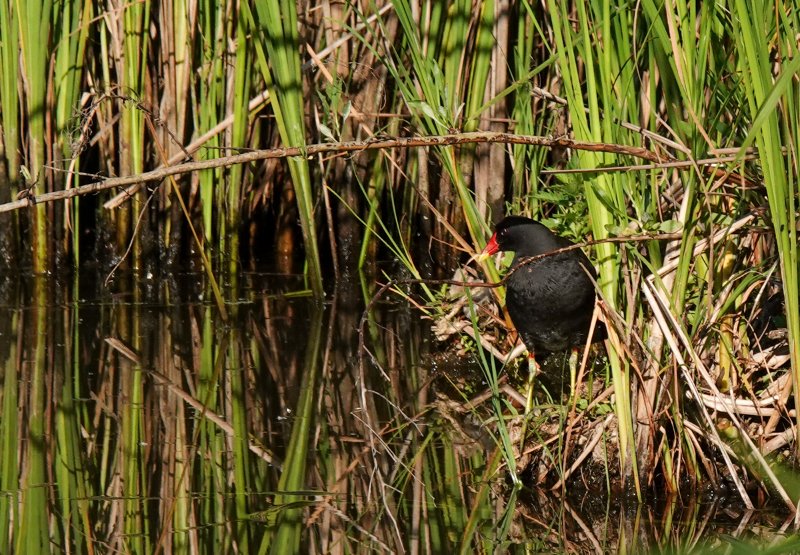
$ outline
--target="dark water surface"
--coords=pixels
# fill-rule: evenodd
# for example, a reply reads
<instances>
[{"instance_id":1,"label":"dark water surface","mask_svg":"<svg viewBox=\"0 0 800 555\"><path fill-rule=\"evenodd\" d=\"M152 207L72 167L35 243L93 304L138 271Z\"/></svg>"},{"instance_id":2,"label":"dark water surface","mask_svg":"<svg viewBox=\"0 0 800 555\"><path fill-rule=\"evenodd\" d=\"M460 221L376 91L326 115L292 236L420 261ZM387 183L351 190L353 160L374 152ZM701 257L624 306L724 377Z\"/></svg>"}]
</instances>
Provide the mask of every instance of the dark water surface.
<instances>
[{"instance_id":1,"label":"dark water surface","mask_svg":"<svg viewBox=\"0 0 800 555\"><path fill-rule=\"evenodd\" d=\"M0 553L293 553L586 552L749 552L735 542L776 543L789 552L793 522L777 512L747 512L723 499L660 501L641 506L595 495L573 496L527 487L515 493L492 446L464 429L483 427L447 407L458 403L442 395L432 353L444 347L430 339L431 322L396 297L385 299L362 321L365 306L376 290L371 280L354 280L323 304L305 296L302 276L244 274L223 288L229 318L223 319L198 274L159 280L117 275L109 285L99 276L83 275L65 280L12 276L0 280L0 446Z\"/></svg>"}]
</instances>

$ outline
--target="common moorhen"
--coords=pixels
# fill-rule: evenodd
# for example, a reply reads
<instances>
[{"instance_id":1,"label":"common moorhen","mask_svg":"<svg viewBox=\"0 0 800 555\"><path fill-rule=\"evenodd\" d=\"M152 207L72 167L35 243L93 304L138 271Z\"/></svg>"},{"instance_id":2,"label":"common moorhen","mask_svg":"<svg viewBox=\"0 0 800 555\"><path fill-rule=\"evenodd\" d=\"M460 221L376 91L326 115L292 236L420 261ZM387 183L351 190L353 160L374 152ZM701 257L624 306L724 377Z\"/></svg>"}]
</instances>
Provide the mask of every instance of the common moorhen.
<instances>
[{"instance_id":1,"label":"common moorhen","mask_svg":"<svg viewBox=\"0 0 800 555\"><path fill-rule=\"evenodd\" d=\"M556 235L539 222L520 216L508 216L498 223L494 233L478 259L484 260L498 251L515 252L506 286L506 304L509 315L531 356L539 352L558 352L584 345L589 333L596 297L595 288L591 277L596 278L596 271L582 250L578 248L548 256L526 263L524 259L546 254L575 244ZM592 340L597 341L605 337L605 329L596 325Z\"/></svg>"}]
</instances>

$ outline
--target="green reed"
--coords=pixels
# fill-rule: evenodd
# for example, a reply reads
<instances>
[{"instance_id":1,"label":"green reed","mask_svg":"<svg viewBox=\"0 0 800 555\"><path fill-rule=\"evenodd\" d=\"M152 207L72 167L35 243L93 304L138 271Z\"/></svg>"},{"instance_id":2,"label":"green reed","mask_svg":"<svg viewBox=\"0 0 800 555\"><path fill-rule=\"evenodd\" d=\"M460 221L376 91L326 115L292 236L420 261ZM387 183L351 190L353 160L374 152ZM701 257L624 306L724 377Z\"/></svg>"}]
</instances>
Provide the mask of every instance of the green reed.
<instances>
[{"instance_id":1,"label":"green reed","mask_svg":"<svg viewBox=\"0 0 800 555\"><path fill-rule=\"evenodd\" d=\"M796 155L787 156L783 150L795 151L800 137L798 86L795 79L800 70L797 43L791 39L800 28L800 18L795 10L785 12L778 6L763 1L750 4L735 1L734 34L744 76L742 83L752 124L743 147L752 142L758 149L780 264L788 329L795 404L800 400L800 295L798 275L797 216L800 172ZM772 60L777 51L782 61L776 76ZM800 444L796 444L794 452L799 452ZM795 418L800 425L800 412Z\"/></svg>"},{"instance_id":2,"label":"green reed","mask_svg":"<svg viewBox=\"0 0 800 555\"><path fill-rule=\"evenodd\" d=\"M0 516L6 522L18 522L19 518L17 509L21 493L19 486L19 472L20 468L17 445L19 434L19 425L20 389L19 376L15 369L17 356L17 349L16 344L10 348L5 360L2 361L3 375L2 390L0 390L0 407L2 407L2 421L0 421L0 461L2 461L2 471L0 471L0 488L4 492L8 492L0 496ZM0 546L4 548L11 547L11 540L19 536L20 530L18 525L13 528L9 526L0 527ZM12 325L15 329L19 329L20 315L16 314L12 319Z\"/></svg>"},{"instance_id":3,"label":"green reed","mask_svg":"<svg viewBox=\"0 0 800 555\"><path fill-rule=\"evenodd\" d=\"M19 176L20 158L15 147L19 142L20 133L19 126L19 116L21 108L17 88L17 84L19 52L18 44L19 38L19 27L15 5L10 2L0 2L0 27L2 34L0 41L0 71L2 78L0 85L0 118L2 118L3 144L3 157L6 162L9 181L16 182Z\"/></svg>"},{"instance_id":4,"label":"green reed","mask_svg":"<svg viewBox=\"0 0 800 555\"><path fill-rule=\"evenodd\" d=\"M233 468L236 496L234 501L232 514L236 522L234 532L237 543L248 550L252 542L247 520L250 510L247 494L251 489L250 455L248 449L248 422L245 399L246 386L245 377L239 369L243 367L243 363L239 347L240 343L239 331L235 329L230 329L226 352L219 354L225 357L226 365L226 373L229 377L229 382L231 401L231 419L234 432L232 440Z\"/></svg>"},{"instance_id":5,"label":"green reed","mask_svg":"<svg viewBox=\"0 0 800 555\"><path fill-rule=\"evenodd\" d=\"M49 330L47 308L49 304L45 278L40 276L36 278L34 285L34 299L35 307L31 324L35 339L32 348L32 364L23 402L28 410L27 418L23 425L23 433L27 441L26 466L20 482L21 500L19 517L20 521L16 543L18 552L44 552L49 547L49 536L47 496L47 453L45 437L47 406L46 386L48 333Z\"/></svg>"},{"instance_id":6,"label":"green reed","mask_svg":"<svg viewBox=\"0 0 800 555\"><path fill-rule=\"evenodd\" d=\"M45 152L46 98L48 86L48 67L50 60L50 11L53 3L47 0L41 1L36 0L29 2L14 1L13 9L16 13L8 19L7 24L13 24L15 19L19 24L19 37L22 63L21 72L26 77L25 100L25 117L28 124L28 131L25 141L29 154L26 166L30 176L25 187L32 187L38 184L39 190L46 188L46 181L44 167L46 160ZM32 245L33 265L35 273L45 273L50 266L48 220L45 206L35 206L32 218ZM14 145L10 145L10 150L14 150ZM17 82L14 75L12 83Z\"/></svg>"},{"instance_id":7,"label":"green reed","mask_svg":"<svg viewBox=\"0 0 800 555\"><path fill-rule=\"evenodd\" d=\"M798 14L766 2L641 2L641 10L590 0L548 6L522 1L501 12L499 2L394 2L387 6L356 3L341 11L326 3L299 6L287 1L231 4L177 0L159 3L132 2L113 12L92 2L0 2L0 161L10 181L17 183L24 165L35 193L76 184L79 177L62 173L67 166L88 173L131 175L162 163L155 144L165 145L169 156L228 119L225 136L213 135L191 155L201 160L245 147L304 145L317 138L429 135L486 128L647 148L688 162L734 148L740 157L715 167L748 177L746 185L725 180L706 165L681 170L660 166L611 172L609 167L639 164L633 157L515 145L509 148L437 147L426 151L355 153L334 163L297 157L286 161L292 184L271 166L207 171L180 181L188 215L177 213L176 198L160 190L138 193L121 208L103 209L98 196L73 202L71 215L60 202L17 212L23 233L13 239L40 274L54 267L56 258L78 267L85 258L83 238L110 228L116 258L136 239L130 266L140 268L145 256L142 241L170 247L192 240L183 236L189 222L202 221L205 254L223 254L213 271L228 274L231 298L240 298L241 251L273 261L272 247L257 244L244 224L276 231L278 214L298 214L311 289L322 295L321 246L328 231L319 225L322 173L336 211L343 206L365 227L358 265L367 269L382 254L398 261L413 278L425 278L427 267L450 272L467 258L459 253L481 249L491 222L504 212L527 213L574 240L647 232L680 231L680 237L633 244L601 244L587 250L600 269L599 285L607 307L620 317L619 342L612 342L608 371L619 434L620 464L626 477L643 479L661 471L675 490L684 475L702 481L711 446L698 440L684 393L688 383L750 395L750 319L761 285L767 296L779 275L785 302L791 361L771 373L792 372L794 405L800 385L800 308L797 271L798 119ZM141 368L132 365L119 386L134 403L97 419L109 428L118 417L123 424L120 443L107 434L98 446L98 490L136 497L149 489L140 403L146 392ZM81 395L79 368L73 367L74 389L63 383L52 429L35 420L34 435L53 429L61 441L74 441L89 419L69 422L70 395ZM153 515L143 503L127 501L125 527L131 551L151 548ZM51 471L59 489L81 496L80 475L91 466L73 449L61 445L62 462ZM237 346L219 350L203 344L204 377L214 368L242 369L248 359ZM239 495L234 504L207 497L201 511L213 522L246 517L254 508ZM664 298L675 323L665 329L642 293L645 278ZM713 243L709 238L750 213L767 249L741 231ZM226 457L215 452L201 479L216 491L224 490ZM178 544L186 541L193 517L180 495L172 520ZM145 325L123 309L117 335L134 347ZM232 466L244 489L251 484L246 444L240 443ZM32 542L42 541L43 507L12 521L30 527ZM244 443L251 425L242 400L233 413L237 440ZM88 529L86 504L58 502L74 524ZM3 411L20 404L19 384L4 376ZM206 421L202 437L208 451L221 451L226 439ZM21 472L4 451L4 491L13 491ZM710 384L694 362L684 375L675 354L713 365ZM270 94L269 109L250 113L248 99L266 88ZM459 474L454 456L427 483ZM19 423L4 411L3 441L10 441ZM233 545L219 530L203 530L215 547ZM236 530L236 542L261 541L242 523ZM423 288L426 314L437 314L434 291ZM321 71L330 58L344 62L330 79ZM73 160L72 143L85 139L86 151ZM174 428L175 445L187 446L183 428ZM96 203L96 229L82 217ZM770 427L770 434L781 433L787 422L779 418ZM495 398L497 419L511 409ZM354 202L348 192L354 183L364 194ZM666 341L679 332L686 334L687 344ZM125 476L125 489L111 487L117 475ZM75 116L97 101L86 121ZM370 320L370 337L378 337L380 326ZM463 513L443 520L465 524ZM203 342L219 337L205 328ZM149 118L157 132L146 133ZM244 383L233 383L244 397Z\"/></svg>"},{"instance_id":8,"label":"green reed","mask_svg":"<svg viewBox=\"0 0 800 555\"><path fill-rule=\"evenodd\" d=\"M260 70L269 90L278 130L286 146L302 146L306 144L306 135L303 84L303 77L300 66L296 4L288 0L270 0L256 3L254 12L255 22L253 29L259 38L255 43ZM312 187L308 162L305 158L293 157L287 160L293 181L306 255L310 285L316 296L322 296L322 277L317 242L317 234L314 216L314 205L317 194Z\"/></svg>"}]
</instances>

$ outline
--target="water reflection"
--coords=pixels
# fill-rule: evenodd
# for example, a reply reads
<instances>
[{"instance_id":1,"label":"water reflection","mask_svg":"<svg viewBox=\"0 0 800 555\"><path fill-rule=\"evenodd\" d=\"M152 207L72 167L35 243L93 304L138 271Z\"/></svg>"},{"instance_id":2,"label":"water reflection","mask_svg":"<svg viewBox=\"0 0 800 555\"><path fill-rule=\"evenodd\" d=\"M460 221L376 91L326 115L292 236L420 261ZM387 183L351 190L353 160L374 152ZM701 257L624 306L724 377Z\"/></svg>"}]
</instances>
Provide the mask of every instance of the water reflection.
<instances>
[{"instance_id":1,"label":"water reflection","mask_svg":"<svg viewBox=\"0 0 800 555\"><path fill-rule=\"evenodd\" d=\"M110 288L92 276L79 276L69 283L35 278L1 283L0 359L2 363L0 523L0 551L37 553L54 551L155 553L234 552L344 552L439 553L446 551L604 552L686 550L708 539L725 548L720 532L742 539L760 529L762 542L788 534L790 522L773 513L740 513L735 507L665 502L623 510L619 500L597 500L587 506L549 491L525 490L519 497L505 481L499 454L476 433L455 433L461 427L480 429L481 423L457 422L435 397L428 323L404 303L381 302L364 326L366 355L358 349L358 331L369 286L348 288L323 305L302 294L302 277L242 275L235 298L228 290L229 320L222 321L195 274L158 282L119 277Z\"/></svg>"}]
</instances>

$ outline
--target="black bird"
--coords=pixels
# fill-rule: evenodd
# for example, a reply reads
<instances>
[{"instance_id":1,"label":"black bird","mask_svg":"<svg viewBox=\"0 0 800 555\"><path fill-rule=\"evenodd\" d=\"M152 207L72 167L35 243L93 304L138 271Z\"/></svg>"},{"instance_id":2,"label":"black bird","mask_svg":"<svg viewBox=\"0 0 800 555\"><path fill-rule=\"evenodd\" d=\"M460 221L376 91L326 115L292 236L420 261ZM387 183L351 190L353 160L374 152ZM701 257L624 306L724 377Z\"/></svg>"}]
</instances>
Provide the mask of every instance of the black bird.
<instances>
[{"instance_id":1,"label":"black bird","mask_svg":"<svg viewBox=\"0 0 800 555\"><path fill-rule=\"evenodd\" d=\"M539 222L520 216L508 216L498 223L493 235L478 259L484 260L498 251L515 252L506 286L506 304L510 318L531 356L540 352L559 352L584 345L588 337L596 298L596 293L592 278L596 278L596 271L583 251L577 248L525 263L525 259L543 255L575 244L554 234ZM596 341L605 338L605 330L599 322L591 340Z\"/></svg>"}]
</instances>

